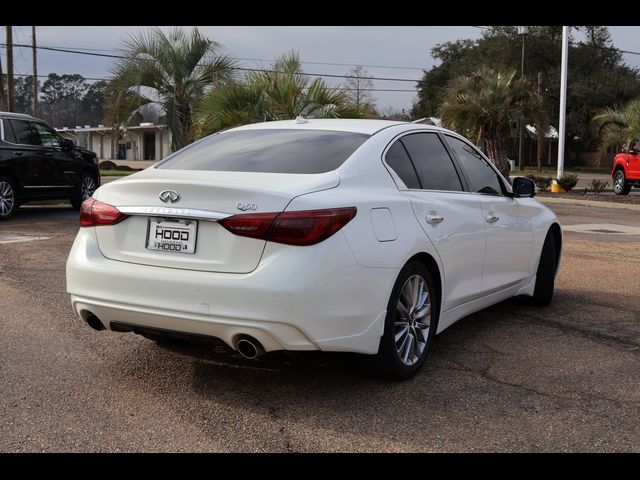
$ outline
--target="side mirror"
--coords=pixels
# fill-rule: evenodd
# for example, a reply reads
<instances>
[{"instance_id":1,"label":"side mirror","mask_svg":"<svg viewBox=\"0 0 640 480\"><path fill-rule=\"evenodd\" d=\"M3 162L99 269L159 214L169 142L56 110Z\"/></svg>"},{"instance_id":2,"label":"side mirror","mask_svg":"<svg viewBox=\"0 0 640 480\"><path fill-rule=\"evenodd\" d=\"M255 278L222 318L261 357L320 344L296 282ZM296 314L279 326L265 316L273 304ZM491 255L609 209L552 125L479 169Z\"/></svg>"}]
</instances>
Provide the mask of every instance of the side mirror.
<instances>
[{"instance_id":1,"label":"side mirror","mask_svg":"<svg viewBox=\"0 0 640 480\"><path fill-rule=\"evenodd\" d=\"M531 179L523 177L516 177L513 181L513 196L516 198L530 198L535 196L535 183Z\"/></svg>"},{"instance_id":2,"label":"side mirror","mask_svg":"<svg viewBox=\"0 0 640 480\"><path fill-rule=\"evenodd\" d=\"M73 141L73 140L65 138L64 138L61 143L61 148L66 151L69 151L73 149L75 145Z\"/></svg>"},{"instance_id":3,"label":"side mirror","mask_svg":"<svg viewBox=\"0 0 640 480\"><path fill-rule=\"evenodd\" d=\"M628 154L633 155L637 155L639 152L639 150L634 148L629 148L628 150Z\"/></svg>"}]
</instances>

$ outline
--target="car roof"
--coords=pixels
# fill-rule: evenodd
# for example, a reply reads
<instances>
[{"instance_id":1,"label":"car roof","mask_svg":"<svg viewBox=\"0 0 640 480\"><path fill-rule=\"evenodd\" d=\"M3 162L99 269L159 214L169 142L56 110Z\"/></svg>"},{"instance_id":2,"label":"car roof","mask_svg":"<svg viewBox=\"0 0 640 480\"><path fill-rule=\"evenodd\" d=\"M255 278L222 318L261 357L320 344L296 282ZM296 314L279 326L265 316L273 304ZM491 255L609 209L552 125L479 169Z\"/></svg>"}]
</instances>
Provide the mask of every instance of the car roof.
<instances>
[{"instance_id":1,"label":"car roof","mask_svg":"<svg viewBox=\"0 0 640 480\"><path fill-rule=\"evenodd\" d=\"M250 130L259 129L281 129L314 130L339 131L365 134L372 135L386 128L398 125L411 125L410 123L401 121L365 119L299 119L293 120L275 121L250 124L231 129L230 131Z\"/></svg>"},{"instance_id":2,"label":"car roof","mask_svg":"<svg viewBox=\"0 0 640 480\"><path fill-rule=\"evenodd\" d=\"M0 111L0 117L8 118L12 118L31 119L36 120L35 118L30 115L20 113L8 112Z\"/></svg>"}]
</instances>

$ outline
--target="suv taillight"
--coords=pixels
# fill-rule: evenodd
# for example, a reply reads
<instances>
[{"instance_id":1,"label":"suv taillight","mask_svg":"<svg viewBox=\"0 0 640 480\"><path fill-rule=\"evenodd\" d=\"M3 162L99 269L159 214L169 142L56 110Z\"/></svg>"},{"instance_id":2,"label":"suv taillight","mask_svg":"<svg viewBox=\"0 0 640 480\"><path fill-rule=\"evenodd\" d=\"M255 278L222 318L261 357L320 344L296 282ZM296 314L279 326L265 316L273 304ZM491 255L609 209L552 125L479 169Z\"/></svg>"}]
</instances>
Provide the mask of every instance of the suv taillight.
<instances>
[{"instance_id":1,"label":"suv taillight","mask_svg":"<svg viewBox=\"0 0 640 480\"><path fill-rule=\"evenodd\" d=\"M116 207L96 200L91 197L83 201L80 210L80 227L88 227L108 225L113 225L118 223L126 217L126 215L119 211Z\"/></svg>"},{"instance_id":2,"label":"suv taillight","mask_svg":"<svg viewBox=\"0 0 640 480\"><path fill-rule=\"evenodd\" d=\"M315 210L297 211L277 213L241 214L229 217L219 222L222 226L233 234L291 245L304 246L316 244L328 238L345 226L357 213L357 207Z\"/></svg>"}]
</instances>

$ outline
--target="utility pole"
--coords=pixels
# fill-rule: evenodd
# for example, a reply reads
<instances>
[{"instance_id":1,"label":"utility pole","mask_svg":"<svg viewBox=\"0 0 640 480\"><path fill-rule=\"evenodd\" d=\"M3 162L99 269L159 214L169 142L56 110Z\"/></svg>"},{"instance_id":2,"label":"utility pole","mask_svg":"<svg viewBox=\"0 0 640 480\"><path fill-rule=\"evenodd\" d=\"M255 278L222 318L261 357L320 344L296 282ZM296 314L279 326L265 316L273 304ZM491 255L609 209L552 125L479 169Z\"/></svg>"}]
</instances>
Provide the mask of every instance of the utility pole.
<instances>
[{"instance_id":1,"label":"utility pole","mask_svg":"<svg viewBox=\"0 0 640 480\"><path fill-rule=\"evenodd\" d=\"M542 159L543 155L544 145L544 133L541 128L543 126L539 124L537 127L537 156L536 154L537 166L538 172L541 172ZM538 72L537 91L537 96L541 106L543 101L542 84L542 72Z\"/></svg>"},{"instance_id":2,"label":"utility pole","mask_svg":"<svg viewBox=\"0 0 640 480\"><path fill-rule=\"evenodd\" d=\"M7 108L7 104L5 95L4 82L4 76L2 72L2 67L1 58L0 61L0 111L6 110Z\"/></svg>"},{"instance_id":3,"label":"utility pole","mask_svg":"<svg viewBox=\"0 0 640 480\"><path fill-rule=\"evenodd\" d=\"M521 119L519 123L519 148L518 159L519 169L524 171L524 157L523 159L524 151L524 121ZM518 26L518 33L522 39L521 69L521 78L524 78L524 66L525 44L525 39L528 32L528 26Z\"/></svg>"},{"instance_id":4,"label":"utility pole","mask_svg":"<svg viewBox=\"0 0 640 480\"><path fill-rule=\"evenodd\" d=\"M32 116L37 117L38 91L37 61L36 44L36 27L32 25L32 55L33 63L32 102Z\"/></svg>"},{"instance_id":5,"label":"utility pole","mask_svg":"<svg viewBox=\"0 0 640 480\"><path fill-rule=\"evenodd\" d=\"M566 103L568 68L568 48L569 26L563 26L562 45L561 74L560 99L559 125L558 140L558 154L557 177L560 178L564 172L564 158L566 127Z\"/></svg>"},{"instance_id":6,"label":"utility pole","mask_svg":"<svg viewBox=\"0 0 640 480\"><path fill-rule=\"evenodd\" d=\"M13 53L12 30L12 26L6 26L7 71L7 110L12 113L14 109L14 96L13 73Z\"/></svg>"}]
</instances>

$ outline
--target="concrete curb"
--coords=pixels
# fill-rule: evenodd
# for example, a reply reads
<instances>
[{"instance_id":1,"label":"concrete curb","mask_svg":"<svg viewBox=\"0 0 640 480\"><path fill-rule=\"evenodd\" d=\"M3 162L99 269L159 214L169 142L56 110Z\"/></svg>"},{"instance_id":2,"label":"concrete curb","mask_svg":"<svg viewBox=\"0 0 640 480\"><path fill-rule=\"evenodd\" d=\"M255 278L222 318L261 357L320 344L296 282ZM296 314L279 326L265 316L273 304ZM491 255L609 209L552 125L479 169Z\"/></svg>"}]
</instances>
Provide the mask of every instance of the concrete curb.
<instances>
[{"instance_id":1,"label":"concrete curb","mask_svg":"<svg viewBox=\"0 0 640 480\"><path fill-rule=\"evenodd\" d=\"M614 209L618 209L636 211L640 211L640 205L609 202L603 201L605 202L587 200L567 199L548 197L543 197L537 196L536 199L545 204L572 205L596 208Z\"/></svg>"}]
</instances>

